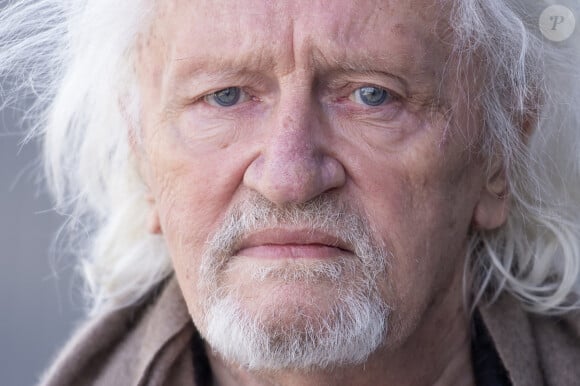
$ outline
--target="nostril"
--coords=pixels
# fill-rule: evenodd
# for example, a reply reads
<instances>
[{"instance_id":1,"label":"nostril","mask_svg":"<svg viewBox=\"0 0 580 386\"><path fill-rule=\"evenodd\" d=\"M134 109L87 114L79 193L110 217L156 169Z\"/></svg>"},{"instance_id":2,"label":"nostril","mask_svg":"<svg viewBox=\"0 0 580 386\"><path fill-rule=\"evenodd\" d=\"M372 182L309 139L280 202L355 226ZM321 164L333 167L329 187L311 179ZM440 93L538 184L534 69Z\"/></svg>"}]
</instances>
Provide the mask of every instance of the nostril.
<instances>
[{"instance_id":1,"label":"nostril","mask_svg":"<svg viewBox=\"0 0 580 386\"><path fill-rule=\"evenodd\" d=\"M342 186L346 183L346 172L344 167L340 160L330 156L325 156L322 163L321 174L322 182L326 189L327 190L338 188Z\"/></svg>"},{"instance_id":2,"label":"nostril","mask_svg":"<svg viewBox=\"0 0 580 386\"><path fill-rule=\"evenodd\" d=\"M345 174L341 164L337 160L327 156L317 156L299 157L296 153L289 157L274 156L257 158L248 168L244 176L244 184L276 204L300 203L308 201L329 190L337 188L344 184Z\"/></svg>"}]
</instances>

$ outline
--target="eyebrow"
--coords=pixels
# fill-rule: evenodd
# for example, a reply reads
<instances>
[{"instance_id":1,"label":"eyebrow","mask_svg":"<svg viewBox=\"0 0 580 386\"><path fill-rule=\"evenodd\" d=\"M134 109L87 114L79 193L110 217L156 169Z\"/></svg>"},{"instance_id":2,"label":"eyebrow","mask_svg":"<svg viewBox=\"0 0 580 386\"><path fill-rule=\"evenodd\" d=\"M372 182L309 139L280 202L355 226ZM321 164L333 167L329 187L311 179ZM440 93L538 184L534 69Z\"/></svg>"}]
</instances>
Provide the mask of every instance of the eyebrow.
<instances>
[{"instance_id":1,"label":"eyebrow","mask_svg":"<svg viewBox=\"0 0 580 386\"><path fill-rule=\"evenodd\" d=\"M323 76L329 74L346 75L351 74L388 76L396 79L407 85L411 83L431 83L426 81L435 80L436 72L434 66L424 62L420 65L407 65L413 59L413 55L405 55L409 58L395 60L391 57L384 55L380 57L359 54L355 56L346 56L342 58L335 58L330 60L319 55L313 55L311 59L313 69L316 77ZM213 56L206 55L202 57L193 56L174 59L174 62L191 62L183 66L179 65L172 79L179 83L189 83L187 79L194 79L200 76L209 77L218 77L222 79L257 78L257 74L275 74L279 67L279 63L273 54L242 55L233 57Z\"/></svg>"},{"instance_id":2,"label":"eyebrow","mask_svg":"<svg viewBox=\"0 0 580 386\"><path fill-rule=\"evenodd\" d=\"M216 74L225 75L229 74L234 75L241 73L273 72L276 68L276 61L271 59L276 57L272 54L268 55L260 54L258 49L251 54L241 55L236 55L232 57L226 57L219 55L213 55L206 53L202 56L195 56L195 55L173 59L174 63L186 62L190 62L181 70L176 73L177 77L194 77L203 74Z\"/></svg>"},{"instance_id":3,"label":"eyebrow","mask_svg":"<svg viewBox=\"0 0 580 386\"><path fill-rule=\"evenodd\" d=\"M445 64L440 55L424 36L406 34L410 41L395 43L390 53L386 47L382 53L380 46L370 46L365 49L353 49L334 41L323 51L316 45L309 45L309 65L314 72L314 77L318 79L355 75L374 75L390 77L402 83L405 89L422 93L432 91L439 86ZM195 88L195 80L201 77L206 79L217 78L221 81L226 81L230 78L232 82L255 81L270 76L275 77L277 73L291 72L296 66L296 58L280 52L274 44L254 46L250 51L238 52L235 46L230 50L219 47L216 51L210 50L190 55L183 55L170 59L174 68L169 78L173 90L188 87Z\"/></svg>"}]
</instances>

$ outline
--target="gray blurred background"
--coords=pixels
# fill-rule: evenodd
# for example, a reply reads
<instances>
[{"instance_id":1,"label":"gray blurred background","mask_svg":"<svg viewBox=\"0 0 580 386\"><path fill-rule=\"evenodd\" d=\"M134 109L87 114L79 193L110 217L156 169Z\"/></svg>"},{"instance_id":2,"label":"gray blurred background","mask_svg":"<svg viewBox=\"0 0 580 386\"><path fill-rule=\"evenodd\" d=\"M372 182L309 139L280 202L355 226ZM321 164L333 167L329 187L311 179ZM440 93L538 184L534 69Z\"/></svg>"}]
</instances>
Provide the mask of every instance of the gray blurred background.
<instances>
[{"instance_id":1,"label":"gray blurred background","mask_svg":"<svg viewBox=\"0 0 580 386\"><path fill-rule=\"evenodd\" d=\"M57 351L65 342L83 316L83 307L79 280L72 281L74 271L70 257L66 259L57 253L51 253L52 246L63 219L53 211L50 199L37 181L41 172L38 160L39 153L35 142L21 147L23 132L19 123L26 101L20 106L6 111L0 110L0 386L24 386L35 385L43 371L50 363ZM2 93L6 82L0 77L0 107L4 101ZM0 13L8 1L0 0Z\"/></svg>"},{"instance_id":2,"label":"gray blurred background","mask_svg":"<svg viewBox=\"0 0 580 386\"><path fill-rule=\"evenodd\" d=\"M20 147L21 137L18 126L19 112L13 110L0 112L0 308L0 386L22 386L33 385L80 319L83 311L79 280L71 281L73 272L71 258L66 259L50 250L62 220L51 208L51 201L35 181L40 173L38 165L38 151L34 143Z\"/></svg>"}]
</instances>

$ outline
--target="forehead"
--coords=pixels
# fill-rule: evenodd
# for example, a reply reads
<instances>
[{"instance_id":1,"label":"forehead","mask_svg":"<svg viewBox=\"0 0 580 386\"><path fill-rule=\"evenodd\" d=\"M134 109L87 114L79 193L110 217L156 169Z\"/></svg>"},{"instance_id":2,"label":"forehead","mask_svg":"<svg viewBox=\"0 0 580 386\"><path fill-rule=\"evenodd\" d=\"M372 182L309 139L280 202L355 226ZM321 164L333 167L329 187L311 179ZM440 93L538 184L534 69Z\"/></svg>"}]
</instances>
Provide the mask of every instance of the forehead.
<instances>
[{"instance_id":1,"label":"forehead","mask_svg":"<svg viewBox=\"0 0 580 386\"><path fill-rule=\"evenodd\" d=\"M149 42L156 41L162 49L162 57L177 71L191 71L191 66L201 68L205 64L240 62L239 66L272 67L279 72L288 72L308 62L357 67L375 59L387 61L395 70L397 66L410 73L429 71L428 67L440 62L443 56L442 31L447 30L447 14L439 0L385 0L381 1L311 0L270 1L266 0L208 1L174 0L160 4Z\"/></svg>"}]
</instances>

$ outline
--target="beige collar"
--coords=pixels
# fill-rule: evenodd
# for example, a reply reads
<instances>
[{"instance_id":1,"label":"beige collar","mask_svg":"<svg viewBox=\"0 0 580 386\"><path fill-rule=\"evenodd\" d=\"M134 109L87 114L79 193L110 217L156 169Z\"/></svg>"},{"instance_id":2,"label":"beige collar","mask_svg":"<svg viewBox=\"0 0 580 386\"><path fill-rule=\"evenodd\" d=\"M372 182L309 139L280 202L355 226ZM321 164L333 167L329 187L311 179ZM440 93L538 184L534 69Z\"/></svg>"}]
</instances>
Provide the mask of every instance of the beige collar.
<instances>
[{"instance_id":1,"label":"beige collar","mask_svg":"<svg viewBox=\"0 0 580 386\"><path fill-rule=\"evenodd\" d=\"M156 386L161 385L196 385L191 346L191 340L196 333L175 278L170 278L161 292L152 296L149 302L119 310L90 322L78 331L43 378L42 384L47 386L96 385ZM483 321L506 368L514 386L564 386L580 384L580 318L578 314L561 318L533 317L523 311L516 300L508 295L503 295L492 305L479 308Z\"/></svg>"}]
</instances>

